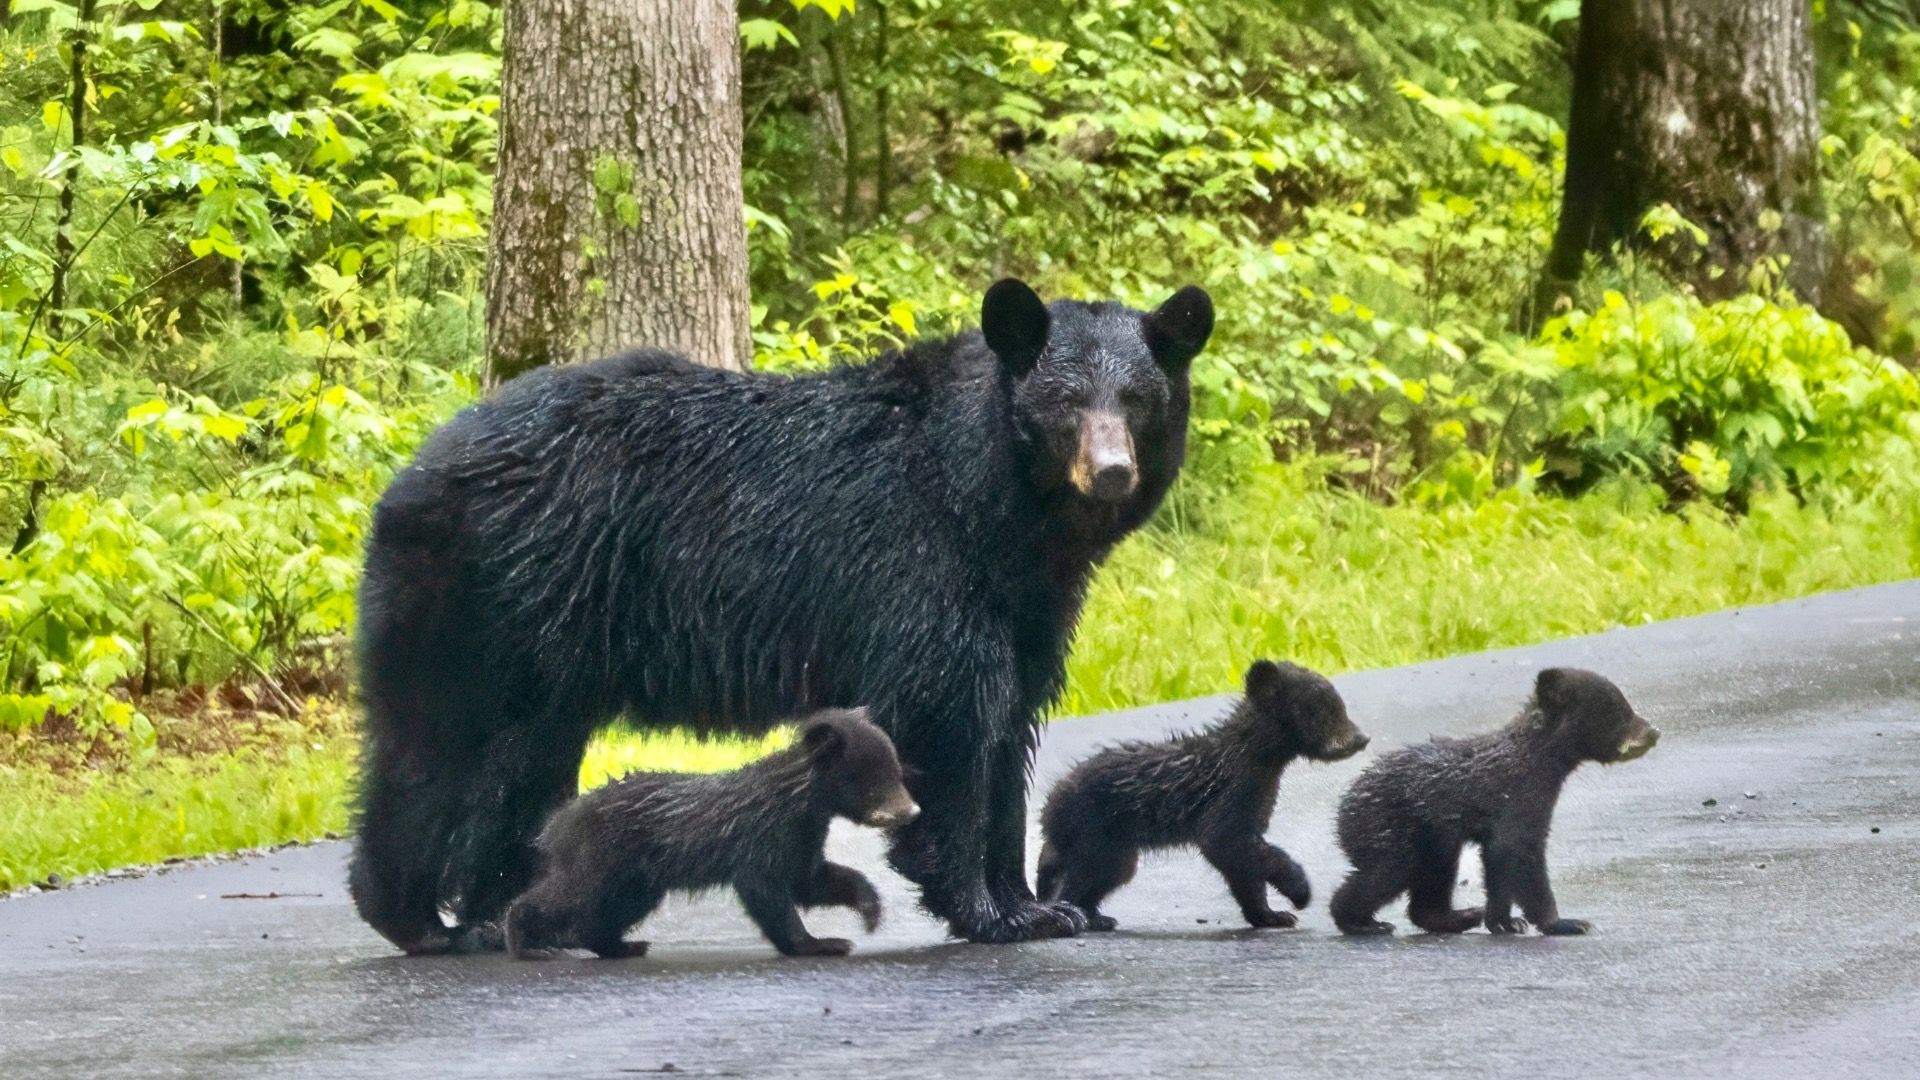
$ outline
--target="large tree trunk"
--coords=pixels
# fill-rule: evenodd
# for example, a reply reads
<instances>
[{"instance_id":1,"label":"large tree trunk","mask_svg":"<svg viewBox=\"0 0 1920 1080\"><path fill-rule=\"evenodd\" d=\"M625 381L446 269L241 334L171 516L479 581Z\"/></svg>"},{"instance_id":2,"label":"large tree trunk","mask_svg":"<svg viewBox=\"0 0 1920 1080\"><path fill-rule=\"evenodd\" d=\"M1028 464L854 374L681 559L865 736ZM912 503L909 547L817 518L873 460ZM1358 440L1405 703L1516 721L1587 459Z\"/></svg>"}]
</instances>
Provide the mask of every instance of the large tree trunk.
<instances>
[{"instance_id":1,"label":"large tree trunk","mask_svg":"<svg viewBox=\"0 0 1920 1080\"><path fill-rule=\"evenodd\" d=\"M709 365L739 370L751 358L742 181L742 125L736 12L731 0L509 0L506 11L501 142L487 283L489 382L497 383L540 364L591 358L631 346L669 348Z\"/></svg>"},{"instance_id":2,"label":"large tree trunk","mask_svg":"<svg viewBox=\"0 0 1920 1080\"><path fill-rule=\"evenodd\" d=\"M1819 303L1830 254L1818 189L1819 128L1808 0L1583 0L1576 51L1563 209L1534 312L1537 320L1577 281L1586 254L1640 239L1638 226L1646 210L1664 201L1707 233L1700 259L1676 260L1672 268L1710 299L1741 290L1750 268L1763 257L1785 256L1788 283L1810 302Z\"/></svg>"}]
</instances>

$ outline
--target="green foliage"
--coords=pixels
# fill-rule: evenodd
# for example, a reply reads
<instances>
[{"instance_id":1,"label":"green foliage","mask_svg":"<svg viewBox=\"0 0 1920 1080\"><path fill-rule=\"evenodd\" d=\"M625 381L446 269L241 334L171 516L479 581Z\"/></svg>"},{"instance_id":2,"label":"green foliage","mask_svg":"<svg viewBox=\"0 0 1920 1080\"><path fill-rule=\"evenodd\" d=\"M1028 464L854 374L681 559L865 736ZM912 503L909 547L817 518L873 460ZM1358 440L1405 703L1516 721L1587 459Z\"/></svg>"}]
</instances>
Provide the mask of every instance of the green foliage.
<instances>
[{"instance_id":1,"label":"green foliage","mask_svg":"<svg viewBox=\"0 0 1920 1080\"><path fill-rule=\"evenodd\" d=\"M1520 334L1556 215L1577 4L1555 0L1149 3L1142 0L744 0L747 219L756 361L770 371L814 370L970 324L984 282L1014 272L1056 295L1109 296L1147 306L1190 280L1210 288L1222 315L1214 343L1196 363L1192 461L1159 526L1123 550L1085 622L1072 708L1216 688L1253 645L1344 666L1538 636L1905 571L1911 525L1883 493L1915 466L1920 251L1920 31L1882 0L1824 4L1820 18L1826 199L1844 273L1884 342L1882 354L1853 347L1836 326L1767 290L1706 306L1620 260L1532 339ZM167 694L248 683L281 712L338 684L370 502L427 430L476 395L483 267L496 148L501 14L493 1L100 0L93 4L15 2L0 47L0 730L25 731L55 718L142 756L161 753ZM1572 616L1487 612L1500 592L1534 597L1590 559L1632 579L1618 594L1571 585ZM610 146L585 176L610 219L637 221L637 159ZM1863 554L1741 585L1713 545L1783 567L1796 542ZM1340 595L1298 605L1314 561L1407 575L1387 594L1343 573ZM1202 667L1159 671L1141 650L1172 639ZM1615 539L1666 577L1644 580L1597 549ZM80 43L89 69L75 117L69 66ZM1854 543L1867 519L1892 530L1881 547ZM1417 584L1416 573L1461 583L1457 593Z\"/></svg>"},{"instance_id":2,"label":"green foliage","mask_svg":"<svg viewBox=\"0 0 1920 1080\"><path fill-rule=\"evenodd\" d=\"M0 477L0 683L0 728L24 728L61 716L85 733L124 732L137 753L155 744L149 694L240 679L268 684L276 709L300 707L282 683L295 667L340 666L370 502L422 435L473 394L471 371L497 97L496 9L462 0L416 16L384 3L194 5L106 0L90 6L15 3L0 53ZM70 116L70 67L76 44L85 44L84 114ZM248 31L256 43L222 60L213 44ZM53 207L72 206L64 231Z\"/></svg>"},{"instance_id":3,"label":"green foliage","mask_svg":"<svg viewBox=\"0 0 1920 1080\"><path fill-rule=\"evenodd\" d=\"M1767 488L1868 490L1887 479L1915 475L1920 437L1920 381L1912 372L1851 343L1840 328L1801 306L1779 306L1753 295L1709 306L1672 294L1635 305L1619 293L1608 293L1597 311L1570 313L1545 328L1554 356L1547 375L1561 405L1557 429L1574 455L1568 471L1606 475L1631 469L1655 476L1676 496L1702 494L1741 503Z\"/></svg>"}]
</instances>

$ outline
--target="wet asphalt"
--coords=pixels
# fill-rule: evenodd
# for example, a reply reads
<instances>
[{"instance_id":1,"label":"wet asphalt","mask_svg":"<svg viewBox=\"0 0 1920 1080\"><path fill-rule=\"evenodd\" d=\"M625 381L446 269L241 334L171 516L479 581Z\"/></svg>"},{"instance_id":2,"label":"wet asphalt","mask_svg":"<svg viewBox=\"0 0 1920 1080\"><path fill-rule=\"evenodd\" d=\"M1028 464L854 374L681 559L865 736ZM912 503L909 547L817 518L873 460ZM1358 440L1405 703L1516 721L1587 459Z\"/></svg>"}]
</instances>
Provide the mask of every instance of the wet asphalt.
<instances>
[{"instance_id":1,"label":"wet asphalt","mask_svg":"<svg viewBox=\"0 0 1920 1080\"><path fill-rule=\"evenodd\" d=\"M856 955L842 960L780 960L727 896L674 901L639 934L655 943L647 960L515 962L497 955L404 960L355 919L345 895L342 843L0 902L0 1077L496 1077L649 1075L928 1077L1044 1076L1920 1077L1920 582L1911 582L1337 679L1373 751L1339 765L1296 765L1285 779L1270 835L1308 868L1316 896L1295 931L1246 931L1220 882L1190 853L1147 857L1137 880L1107 904L1120 933L999 948L947 942L883 865L877 836L836 824L832 853L873 876L891 905L880 933L864 938L847 912L813 913L813 931L856 937ZM1643 761L1577 772L1562 797L1550 857L1563 913L1596 924L1588 938L1431 937L1403 930L1393 939L1349 940L1334 933L1323 902L1345 869L1330 830L1336 796L1374 753L1434 734L1480 731L1510 717L1540 666L1585 665L1614 677L1665 738ZM1208 722L1223 704L1214 698L1052 724L1037 767L1040 789L1096 745ZM1467 859L1463 900L1478 893L1477 859Z\"/></svg>"}]
</instances>

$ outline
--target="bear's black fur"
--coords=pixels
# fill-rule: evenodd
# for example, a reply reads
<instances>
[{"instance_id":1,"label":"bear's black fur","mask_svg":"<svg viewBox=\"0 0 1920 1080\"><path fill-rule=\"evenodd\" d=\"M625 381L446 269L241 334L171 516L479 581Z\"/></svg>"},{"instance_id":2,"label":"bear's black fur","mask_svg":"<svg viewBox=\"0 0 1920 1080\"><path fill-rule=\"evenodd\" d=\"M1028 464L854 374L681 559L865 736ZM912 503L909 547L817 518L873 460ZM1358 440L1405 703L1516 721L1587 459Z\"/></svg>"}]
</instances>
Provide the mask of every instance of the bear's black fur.
<instances>
[{"instance_id":1,"label":"bear's black fur","mask_svg":"<svg viewBox=\"0 0 1920 1080\"><path fill-rule=\"evenodd\" d=\"M1635 759L1654 747L1660 733L1638 716L1612 681L1577 669L1547 669L1538 674L1534 694L1518 717L1501 731L1463 739L1439 738L1389 754L1368 768L1343 797L1338 813L1338 838L1354 868L1333 897L1331 909L1337 925L1348 934L1391 933L1391 924L1374 920L1375 913L1402 893L1409 893L1408 914L1414 925L1433 933L1460 933L1482 922L1493 932L1524 932L1528 920L1545 934L1584 934L1589 924L1560 917L1547 874L1546 847L1554 807L1565 780L1582 762L1616 763ZM1486 909L1453 909L1452 900L1462 846L1470 841L1482 848ZM1525 919L1511 915L1517 900Z\"/></svg>"},{"instance_id":2,"label":"bear's black fur","mask_svg":"<svg viewBox=\"0 0 1920 1080\"><path fill-rule=\"evenodd\" d=\"M908 765L921 819L897 835L891 858L958 935L991 942L1075 933L1085 925L1077 909L1037 904L1023 870L1027 773L1042 711L1060 691L1071 633L1094 567L1160 504L1185 458L1189 363L1212 332L1212 301L1189 286L1149 315L1114 303L1043 302L1022 283L1003 280L985 294L980 332L918 344L870 363L797 378L721 372L656 352L530 373L452 419L393 482L376 509L361 592L359 666L367 733L351 890L362 917L403 950L425 954L478 938L531 877L533 831L572 791L588 736L618 715L639 726L754 732L813 708L867 704Z\"/></svg>"},{"instance_id":3,"label":"bear's black fur","mask_svg":"<svg viewBox=\"0 0 1920 1080\"><path fill-rule=\"evenodd\" d=\"M1333 762L1359 752L1369 741L1349 720L1341 697L1326 678L1294 665L1260 660L1246 671L1243 696L1226 718L1210 729L1165 741L1128 743L1102 751L1078 765L1052 789L1042 815L1044 842L1038 870L1038 892L1044 900L1064 899L1086 911L1090 930L1113 930L1117 923L1097 910L1103 899L1133 877L1140 850L1194 844L1225 879L1247 922L1256 927L1292 927L1296 916L1269 908L1266 889L1270 884L1299 909L1309 904L1310 888L1304 871L1286 852L1264 840L1283 769L1296 757Z\"/></svg>"},{"instance_id":4,"label":"bear's black fur","mask_svg":"<svg viewBox=\"0 0 1920 1080\"><path fill-rule=\"evenodd\" d=\"M869 932L878 927L881 911L878 894L860 872L825 860L823 848L834 815L881 828L898 828L919 814L904 785L899 761L890 740L858 710L827 710L808 718L795 745L734 772L717 774L637 773L582 796L556 812L539 837L540 871L533 884L508 910L505 935L510 951L523 958L562 948L584 948L608 958L645 955L646 942L624 942L624 932L650 914L668 892L731 886L770 942L784 955L845 955L852 946L846 939L814 939L795 907L846 906L859 911Z\"/></svg>"}]
</instances>

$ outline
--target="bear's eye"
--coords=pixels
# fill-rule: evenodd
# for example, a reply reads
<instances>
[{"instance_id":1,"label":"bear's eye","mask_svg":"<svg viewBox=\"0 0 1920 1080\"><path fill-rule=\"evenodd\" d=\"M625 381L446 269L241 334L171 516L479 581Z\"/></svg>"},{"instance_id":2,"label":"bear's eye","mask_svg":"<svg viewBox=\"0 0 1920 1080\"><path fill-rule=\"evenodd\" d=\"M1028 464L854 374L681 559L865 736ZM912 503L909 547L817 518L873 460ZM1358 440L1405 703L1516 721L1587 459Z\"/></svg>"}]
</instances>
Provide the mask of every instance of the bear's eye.
<instances>
[{"instance_id":1,"label":"bear's eye","mask_svg":"<svg viewBox=\"0 0 1920 1080\"><path fill-rule=\"evenodd\" d=\"M1141 389L1133 387L1124 387L1118 394L1119 400L1123 407L1130 410L1142 410L1148 408L1151 403L1151 395Z\"/></svg>"}]
</instances>

